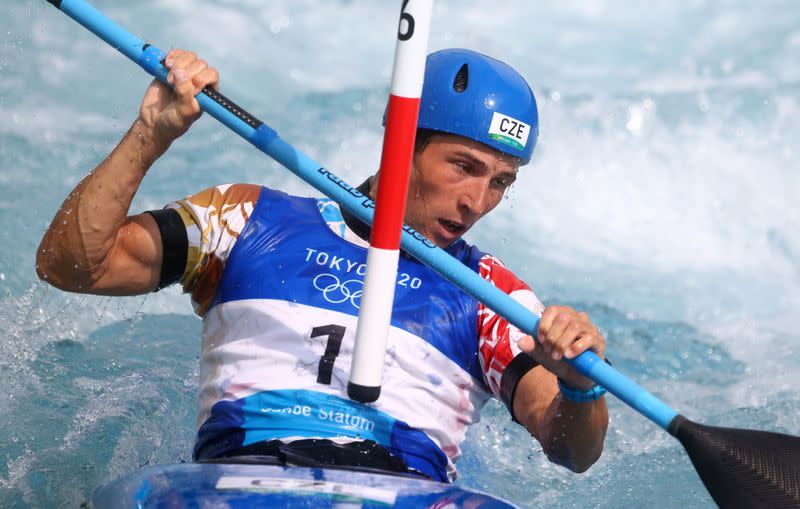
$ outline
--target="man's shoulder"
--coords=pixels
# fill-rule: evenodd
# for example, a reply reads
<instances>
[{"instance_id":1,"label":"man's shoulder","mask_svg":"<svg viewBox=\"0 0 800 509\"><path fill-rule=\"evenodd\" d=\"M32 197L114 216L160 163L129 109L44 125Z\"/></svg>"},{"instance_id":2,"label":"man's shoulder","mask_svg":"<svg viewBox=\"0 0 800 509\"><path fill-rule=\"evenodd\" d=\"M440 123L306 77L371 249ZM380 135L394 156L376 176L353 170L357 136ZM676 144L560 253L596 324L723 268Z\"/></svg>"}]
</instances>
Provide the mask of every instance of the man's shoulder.
<instances>
[{"instance_id":1,"label":"man's shoulder","mask_svg":"<svg viewBox=\"0 0 800 509\"><path fill-rule=\"evenodd\" d=\"M241 183L227 183L213 186L202 190L194 194L188 196L182 200L192 206L204 208L213 207L219 210L223 206L232 204L254 202L258 200L263 187L255 184Z\"/></svg>"},{"instance_id":2,"label":"man's shoulder","mask_svg":"<svg viewBox=\"0 0 800 509\"><path fill-rule=\"evenodd\" d=\"M504 274L504 275L516 277L512 271L504 264L500 258L489 253L480 251L481 254L479 264L482 274Z\"/></svg>"},{"instance_id":3,"label":"man's shoulder","mask_svg":"<svg viewBox=\"0 0 800 509\"><path fill-rule=\"evenodd\" d=\"M492 254L483 250L476 245L471 244L462 239L457 248L455 245L457 251L462 253L462 257L470 260L474 260L482 270L490 271L495 268L501 268L508 271L504 264L499 258Z\"/></svg>"},{"instance_id":4,"label":"man's shoulder","mask_svg":"<svg viewBox=\"0 0 800 509\"><path fill-rule=\"evenodd\" d=\"M483 253L479 263L479 274L485 279L491 281L493 285L509 294L521 291L531 292L530 286L505 265L498 257L488 253Z\"/></svg>"},{"instance_id":5,"label":"man's shoulder","mask_svg":"<svg viewBox=\"0 0 800 509\"><path fill-rule=\"evenodd\" d=\"M251 183L229 183L216 186L220 193L232 201L244 201L257 199L265 188L264 186Z\"/></svg>"}]
</instances>

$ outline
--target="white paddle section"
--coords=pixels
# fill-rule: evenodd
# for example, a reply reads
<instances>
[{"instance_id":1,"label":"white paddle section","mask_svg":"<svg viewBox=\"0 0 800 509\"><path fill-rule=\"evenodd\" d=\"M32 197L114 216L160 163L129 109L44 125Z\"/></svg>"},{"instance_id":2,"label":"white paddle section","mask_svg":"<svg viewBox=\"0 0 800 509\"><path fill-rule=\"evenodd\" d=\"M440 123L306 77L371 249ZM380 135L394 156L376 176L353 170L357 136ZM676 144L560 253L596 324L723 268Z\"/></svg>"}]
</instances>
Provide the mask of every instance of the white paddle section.
<instances>
[{"instance_id":1,"label":"white paddle section","mask_svg":"<svg viewBox=\"0 0 800 509\"><path fill-rule=\"evenodd\" d=\"M423 82L432 10L432 0L403 0L401 9L390 94L385 122L385 132L379 173L375 215L367 258L367 266L356 334L348 393L352 399L365 403L377 400L380 393L387 335L390 326L407 192Z\"/></svg>"}]
</instances>

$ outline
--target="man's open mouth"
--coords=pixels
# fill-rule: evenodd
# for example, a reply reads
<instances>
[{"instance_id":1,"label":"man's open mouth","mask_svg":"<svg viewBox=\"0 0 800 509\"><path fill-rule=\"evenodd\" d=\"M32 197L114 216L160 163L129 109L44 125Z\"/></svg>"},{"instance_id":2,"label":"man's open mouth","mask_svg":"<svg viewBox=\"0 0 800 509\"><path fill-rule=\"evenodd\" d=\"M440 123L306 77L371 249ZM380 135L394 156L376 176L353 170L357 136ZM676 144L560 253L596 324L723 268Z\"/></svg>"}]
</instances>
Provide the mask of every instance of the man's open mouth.
<instances>
[{"instance_id":1,"label":"man's open mouth","mask_svg":"<svg viewBox=\"0 0 800 509\"><path fill-rule=\"evenodd\" d=\"M438 220L446 230L453 233L461 233L465 228L463 224L443 219Z\"/></svg>"}]
</instances>

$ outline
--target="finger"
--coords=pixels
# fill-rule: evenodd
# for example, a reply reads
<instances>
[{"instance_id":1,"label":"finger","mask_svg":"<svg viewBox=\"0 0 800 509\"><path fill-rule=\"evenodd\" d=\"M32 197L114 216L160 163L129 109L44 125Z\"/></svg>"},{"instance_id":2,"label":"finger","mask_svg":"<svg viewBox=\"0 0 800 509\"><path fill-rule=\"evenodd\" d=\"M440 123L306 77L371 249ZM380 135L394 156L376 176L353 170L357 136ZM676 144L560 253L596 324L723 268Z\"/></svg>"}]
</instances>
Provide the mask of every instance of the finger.
<instances>
[{"instance_id":1,"label":"finger","mask_svg":"<svg viewBox=\"0 0 800 509\"><path fill-rule=\"evenodd\" d=\"M198 82L195 78L206 69L209 68L207 64L203 59L199 59L194 61L187 65L186 69L186 75L185 79L191 83L193 90L193 95L195 95L203 88L202 86L198 87Z\"/></svg>"},{"instance_id":2,"label":"finger","mask_svg":"<svg viewBox=\"0 0 800 509\"><path fill-rule=\"evenodd\" d=\"M547 353L552 353L559 340L564 334L565 331L573 321L571 314L565 312L561 312L556 315L550 328L547 332L543 341L541 341Z\"/></svg>"},{"instance_id":3,"label":"finger","mask_svg":"<svg viewBox=\"0 0 800 509\"><path fill-rule=\"evenodd\" d=\"M193 62L197 60L197 56L195 52L191 51L183 50L176 50L174 58L173 68L186 68Z\"/></svg>"},{"instance_id":4,"label":"finger","mask_svg":"<svg viewBox=\"0 0 800 509\"><path fill-rule=\"evenodd\" d=\"M547 306L544 310L539 322L537 333L537 337L540 343L542 343L549 333L550 329L552 328L553 322L560 312L562 308L558 306Z\"/></svg>"},{"instance_id":5,"label":"finger","mask_svg":"<svg viewBox=\"0 0 800 509\"><path fill-rule=\"evenodd\" d=\"M209 83L211 87L215 90L219 91L219 80L220 82L219 74L216 68L211 67L209 71L213 73L213 78Z\"/></svg>"},{"instance_id":6,"label":"finger","mask_svg":"<svg viewBox=\"0 0 800 509\"><path fill-rule=\"evenodd\" d=\"M177 62L174 72L176 82L175 87L180 99L179 110L182 115L187 116L197 116L200 112L200 108L195 96L210 82L218 80L218 76L215 70L210 70L207 63L201 59L186 60L188 63L184 69L178 68Z\"/></svg>"},{"instance_id":7,"label":"finger","mask_svg":"<svg viewBox=\"0 0 800 509\"><path fill-rule=\"evenodd\" d=\"M573 359L585 351L598 346L598 337L591 333L587 333L582 335L569 345L564 351L564 358L569 359Z\"/></svg>"},{"instance_id":8,"label":"finger","mask_svg":"<svg viewBox=\"0 0 800 509\"><path fill-rule=\"evenodd\" d=\"M188 94L189 95L182 96L177 106L177 110L182 117L191 119L197 117L201 114L201 109L199 104L194 95ZM190 83L188 86L191 87Z\"/></svg>"},{"instance_id":9,"label":"finger","mask_svg":"<svg viewBox=\"0 0 800 509\"><path fill-rule=\"evenodd\" d=\"M181 70L186 71L191 64L197 60L196 54L192 51L178 50L173 50L165 60L165 65L170 69L170 73L168 73L167 80L169 84L176 84L186 79L187 74L181 73ZM167 61L169 58L169 66Z\"/></svg>"},{"instance_id":10,"label":"finger","mask_svg":"<svg viewBox=\"0 0 800 509\"><path fill-rule=\"evenodd\" d=\"M184 68L185 68L190 77L192 77L208 67L208 65L204 59L198 59L188 62Z\"/></svg>"},{"instance_id":11,"label":"finger","mask_svg":"<svg viewBox=\"0 0 800 509\"><path fill-rule=\"evenodd\" d=\"M571 359L583 353L584 351L591 350L602 359L605 359L606 340L600 332L594 327L587 332L581 335L581 337L566 349L565 356L567 359Z\"/></svg>"},{"instance_id":12,"label":"finger","mask_svg":"<svg viewBox=\"0 0 800 509\"><path fill-rule=\"evenodd\" d=\"M208 67L193 76L192 81L194 86L197 91L203 90L206 86L210 86L216 90L218 87L218 79L219 79L217 71L213 68Z\"/></svg>"},{"instance_id":13,"label":"finger","mask_svg":"<svg viewBox=\"0 0 800 509\"><path fill-rule=\"evenodd\" d=\"M196 93L195 88L191 80L182 75L182 70L176 70L176 82L173 89L177 96L178 100L177 108L179 113L185 117L189 117L194 116L200 113L200 107L195 97Z\"/></svg>"},{"instance_id":14,"label":"finger","mask_svg":"<svg viewBox=\"0 0 800 509\"><path fill-rule=\"evenodd\" d=\"M536 347L536 343L531 335L526 335L520 339L517 343L517 345L520 349L522 351L529 354L533 352Z\"/></svg>"},{"instance_id":15,"label":"finger","mask_svg":"<svg viewBox=\"0 0 800 509\"><path fill-rule=\"evenodd\" d=\"M582 334L586 332L584 324L569 317L569 321L562 331L559 336L554 338L552 351L551 352L551 359L558 361L563 357L565 350L582 336Z\"/></svg>"},{"instance_id":16,"label":"finger","mask_svg":"<svg viewBox=\"0 0 800 509\"><path fill-rule=\"evenodd\" d=\"M173 89L181 101L185 100L188 97L192 97L195 95L194 90L194 86L192 83L191 78L185 69L180 68L176 68L172 70L173 78Z\"/></svg>"},{"instance_id":17,"label":"finger","mask_svg":"<svg viewBox=\"0 0 800 509\"><path fill-rule=\"evenodd\" d=\"M168 68L172 68L174 64L175 59L181 54L183 50L179 49L171 49L167 54L164 59L164 65Z\"/></svg>"},{"instance_id":18,"label":"finger","mask_svg":"<svg viewBox=\"0 0 800 509\"><path fill-rule=\"evenodd\" d=\"M541 337L545 335L552 323L552 321L555 317L556 313L551 306L547 306L544 310L540 318L537 330L537 337Z\"/></svg>"}]
</instances>

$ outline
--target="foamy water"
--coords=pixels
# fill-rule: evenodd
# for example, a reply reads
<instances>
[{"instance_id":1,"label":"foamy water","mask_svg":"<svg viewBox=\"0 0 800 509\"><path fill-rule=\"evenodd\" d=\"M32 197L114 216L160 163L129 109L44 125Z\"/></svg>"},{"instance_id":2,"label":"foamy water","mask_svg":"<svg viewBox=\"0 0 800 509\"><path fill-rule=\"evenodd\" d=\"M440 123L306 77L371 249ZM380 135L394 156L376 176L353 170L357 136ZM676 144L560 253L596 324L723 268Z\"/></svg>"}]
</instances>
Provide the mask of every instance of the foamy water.
<instances>
[{"instance_id":1,"label":"foamy water","mask_svg":"<svg viewBox=\"0 0 800 509\"><path fill-rule=\"evenodd\" d=\"M800 339L795 322L800 312L800 149L800 8L793 2L650 2L646 6L623 1L511 2L500 4L436 1L430 48L466 46L504 59L528 77L540 101L541 137L532 165L525 167L508 198L467 239L496 254L527 280L546 303L568 303L588 311L607 334L614 365L696 421L800 434ZM35 249L52 215L71 188L108 153L133 120L148 79L141 71L45 2L5 2L0 27L0 221L0 300L0 507L79 507L96 487L145 464L189 460L193 433L199 327L186 297L174 288L144 297L117 299L69 295L37 282L34 270ZM107 15L161 48L190 47L221 69L223 92L277 129L282 136L353 184L359 182L377 167L399 2L211 1L164 0L140 3L96 2ZM711 502L685 454L673 439L612 398L612 420L605 453L597 465L580 477L548 463L535 443L512 422L501 405L491 405L467 439L459 483L502 496L524 507L708 507ZM316 192L206 117L151 170L133 204L134 211L150 209L213 184L234 181L261 183L304 195Z\"/></svg>"}]
</instances>

